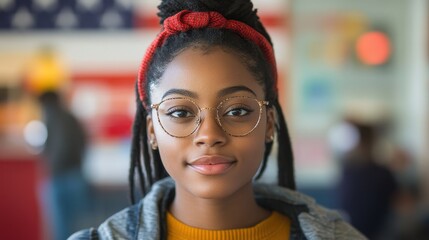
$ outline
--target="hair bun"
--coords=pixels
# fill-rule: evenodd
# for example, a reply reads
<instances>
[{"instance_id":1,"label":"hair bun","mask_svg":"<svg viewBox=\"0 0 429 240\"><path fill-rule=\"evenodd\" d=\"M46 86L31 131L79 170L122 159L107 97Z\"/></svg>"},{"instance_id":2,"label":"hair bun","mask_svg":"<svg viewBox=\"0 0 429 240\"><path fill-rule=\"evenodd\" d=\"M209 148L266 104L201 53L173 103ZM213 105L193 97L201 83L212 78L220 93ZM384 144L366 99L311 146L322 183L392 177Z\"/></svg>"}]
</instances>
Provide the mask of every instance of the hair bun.
<instances>
[{"instance_id":1,"label":"hair bun","mask_svg":"<svg viewBox=\"0 0 429 240\"><path fill-rule=\"evenodd\" d=\"M214 11L218 12L228 19L240 21L250 26L265 36L271 44L271 40L265 29L262 25L257 15L257 11L253 9L253 3L249 0L162 0L160 5L158 7L159 11L158 15L160 18L160 23L163 24L164 20L169 17L183 10L198 11Z\"/></svg>"}]
</instances>

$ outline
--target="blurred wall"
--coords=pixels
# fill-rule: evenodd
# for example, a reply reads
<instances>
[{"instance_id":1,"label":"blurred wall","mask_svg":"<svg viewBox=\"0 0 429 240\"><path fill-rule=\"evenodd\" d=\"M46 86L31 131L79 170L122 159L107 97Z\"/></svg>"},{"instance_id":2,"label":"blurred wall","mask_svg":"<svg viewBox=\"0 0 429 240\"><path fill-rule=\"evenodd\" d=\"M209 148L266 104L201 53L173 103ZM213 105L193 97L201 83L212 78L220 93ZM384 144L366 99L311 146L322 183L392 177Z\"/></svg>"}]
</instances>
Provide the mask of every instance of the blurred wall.
<instances>
[{"instance_id":1,"label":"blurred wall","mask_svg":"<svg viewBox=\"0 0 429 240\"><path fill-rule=\"evenodd\" d=\"M423 176L422 166L427 165L428 159L427 144L428 146L428 83L427 68L428 64L427 45L427 16L428 8L427 1L415 0L411 1L391 0L364 1L340 0L317 1L313 0L301 0L292 2L292 54L291 58L292 100L292 115L296 146L298 179L305 185L316 185L329 186L336 182L338 171L338 163L334 161L335 155L329 142L330 129L346 116L368 122L385 124L387 140L392 147L398 145L410 152L421 176ZM388 39L389 55L381 64L367 64L360 59L357 47L360 38L371 31L384 34ZM374 51L368 49L368 53L373 55ZM381 45L378 49L387 46Z\"/></svg>"}]
</instances>

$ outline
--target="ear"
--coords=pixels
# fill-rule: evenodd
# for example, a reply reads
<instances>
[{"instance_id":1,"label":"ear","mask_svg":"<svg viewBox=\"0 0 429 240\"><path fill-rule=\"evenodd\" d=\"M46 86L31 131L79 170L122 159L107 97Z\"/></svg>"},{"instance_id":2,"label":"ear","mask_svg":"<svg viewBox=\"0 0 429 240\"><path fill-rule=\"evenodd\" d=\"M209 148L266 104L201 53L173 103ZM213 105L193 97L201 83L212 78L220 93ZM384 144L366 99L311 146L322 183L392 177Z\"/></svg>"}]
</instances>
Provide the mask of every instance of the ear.
<instances>
[{"instance_id":1,"label":"ear","mask_svg":"<svg viewBox=\"0 0 429 240\"><path fill-rule=\"evenodd\" d=\"M272 142L274 138L275 128L275 113L273 108L267 108L267 121L266 128L265 141L268 142Z\"/></svg>"},{"instance_id":2,"label":"ear","mask_svg":"<svg viewBox=\"0 0 429 240\"><path fill-rule=\"evenodd\" d=\"M146 117L147 137L152 148L153 149L155 150L157 148L157 144L154 127L153 123L153 119L151 115L149 115Z\"/></svg>"}]
</instances>

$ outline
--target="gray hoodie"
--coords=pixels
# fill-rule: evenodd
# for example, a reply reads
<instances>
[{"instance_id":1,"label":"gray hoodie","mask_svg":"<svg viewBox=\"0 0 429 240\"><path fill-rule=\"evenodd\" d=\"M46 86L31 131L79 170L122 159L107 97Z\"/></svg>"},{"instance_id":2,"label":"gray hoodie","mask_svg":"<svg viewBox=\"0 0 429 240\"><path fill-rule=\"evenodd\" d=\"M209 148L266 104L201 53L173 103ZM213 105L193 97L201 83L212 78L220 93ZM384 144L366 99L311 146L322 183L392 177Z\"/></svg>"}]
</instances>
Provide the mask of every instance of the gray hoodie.
<instances>
[{"instance_id":1,"label":"gray hoodie","mask_svg":"<svg viewBox=\"0 0 429 240\"><path fill-rule=\"evenodd\" d=\"M254 189L255 197L259 205L267 209L278 212L287 216L291 219L291 231L290 240L299 239L366 239L365 237L343 220L337 212L326 209L316 204L314 200L309 197L295 191L280 187L261 183L254 183ZM97 228L86 229L78 232L72 235L68 240L87 239L138 239L151 240L166 239L166 213L167 209L174 197L174 192L175 182L170 178L166 178L155 183L151 190L140 202L117 213L108 219Z\"/></svg>"}]
</instances>

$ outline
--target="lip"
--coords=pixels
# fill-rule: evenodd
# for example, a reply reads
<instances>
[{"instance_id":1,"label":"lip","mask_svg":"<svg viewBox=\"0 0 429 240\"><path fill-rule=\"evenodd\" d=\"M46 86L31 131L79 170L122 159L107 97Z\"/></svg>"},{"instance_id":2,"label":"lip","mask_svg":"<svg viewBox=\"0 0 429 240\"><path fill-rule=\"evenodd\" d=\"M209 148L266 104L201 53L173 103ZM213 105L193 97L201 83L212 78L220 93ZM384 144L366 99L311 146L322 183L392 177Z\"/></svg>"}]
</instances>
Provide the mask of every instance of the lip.
<instances>
[{"instance_id":1,"label":"lip","mask_svg":"<svg viewBox=\"0 0 429 240\"><path fill-rule=\"evenodd\" d=\"M188 164L189 167L199 173L205 175L220 175L225 173L230 170L230 168L237 162L232 159L224 156L214 155L207 155L196 158Z\"/></svg>"}]
</instances>

